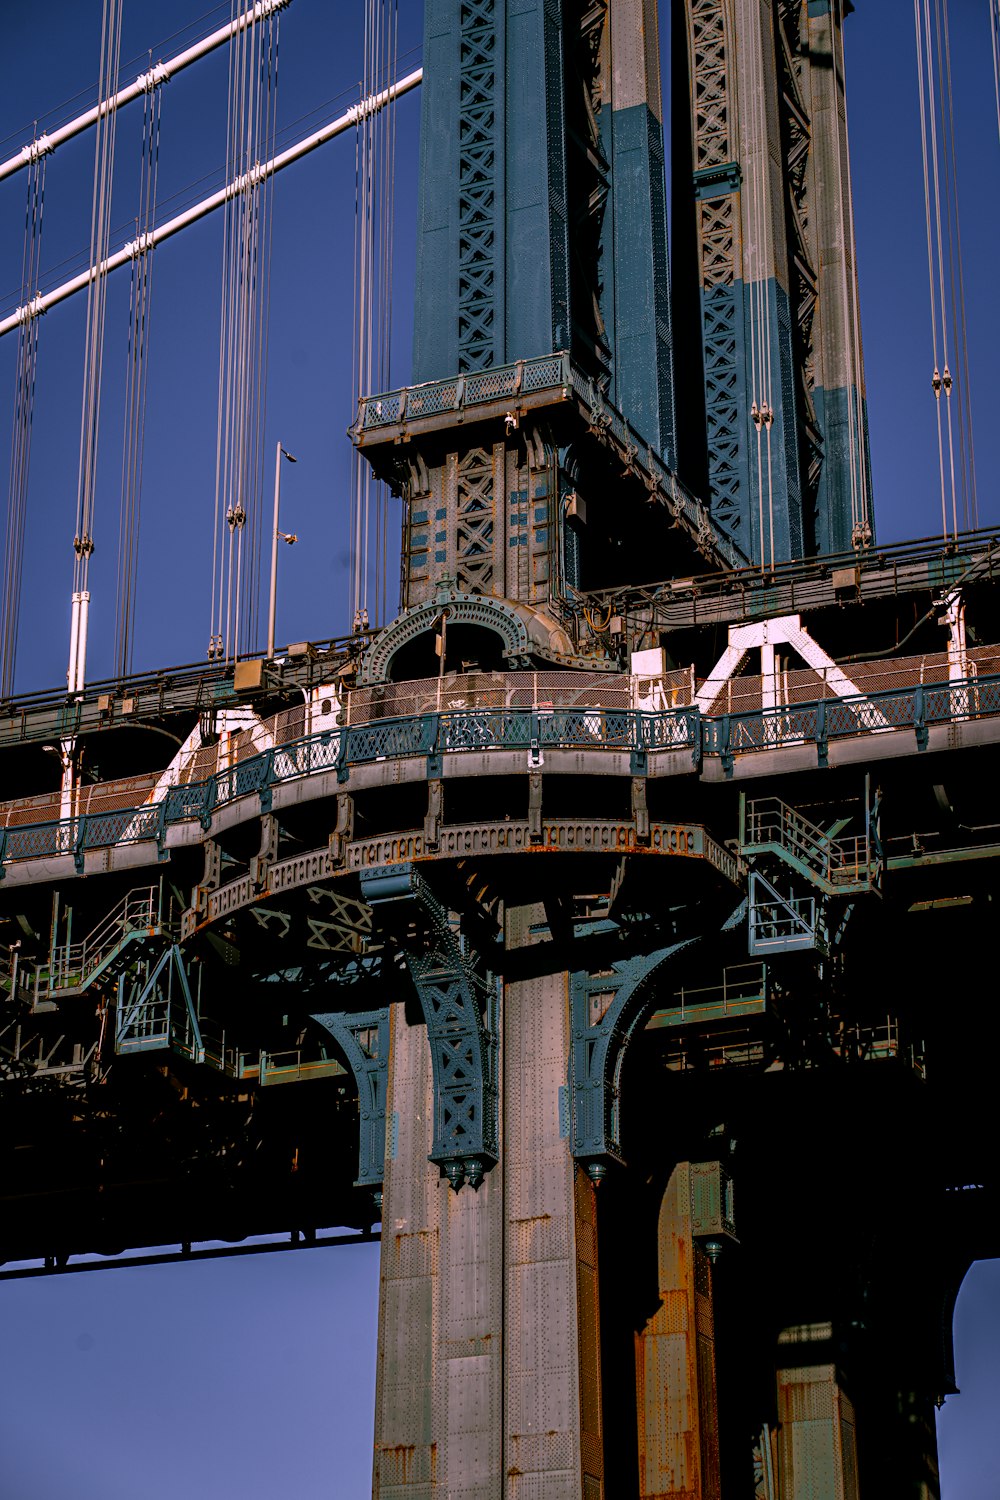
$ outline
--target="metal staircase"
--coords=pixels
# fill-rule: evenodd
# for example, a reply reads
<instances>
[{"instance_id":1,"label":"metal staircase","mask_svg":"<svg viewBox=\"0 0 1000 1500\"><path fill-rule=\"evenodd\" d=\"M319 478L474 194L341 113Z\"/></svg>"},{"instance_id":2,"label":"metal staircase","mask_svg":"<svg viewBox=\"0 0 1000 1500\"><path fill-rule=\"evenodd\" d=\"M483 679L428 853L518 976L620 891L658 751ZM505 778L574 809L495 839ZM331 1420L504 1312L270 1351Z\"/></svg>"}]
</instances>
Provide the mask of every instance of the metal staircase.
<instances>
[{"instance_id":1,"label":"metal staircase","mask_svg":"<svg viewBox=\"0 0 1000 1500\"><path fill-rule=\"evenodd\" d=\"M863 805L863 832L844 833L854 822L857 827L857 814L838 815L824 828L774 796L749 801L741 795L738 852L752 867L748 887L748 952L753 956L765 956L770 953L812 950L828 954L831 941L826 912L831 898L849 898L880 889L883 863L879 831L879 796L872 804L867 777ZM812 888L803 892L795 887L803 882Z\"/></svg>"},{"instance_id":2,"label":"metal staircase","mask_svg":"<svg viewBox=\"0 0 1000 1500\"><path fill-rule=\"evenodd\" d=\"M873 889L873 853L872 820L865 803L864 833L844 836L843 831L851 821L851 817L839 818L826 831L775 796L748 801L741 797L739 853L747 858L771 856L801 876L824 895L831 896L860 894Z\"/></svg>"},{"instance_id":3,"label":"metal staircase","mask_svg":"<svg viewBox=\"0 0 1000 1500\"><path fill-rule=\"evenodd\" d=\"M809 950L829 951L823 901L813 896L796 896L793 891L785 895L758 871L752 871L749 877L748 926L748 952L753 956L762 956L770 953Z\"/></svg>"},{"instance_id":4,"label":"metal staircase","mask_svg":"<svg viewBox=\"0 0 1000 1500\"><path fill-rule=\"evenodd\" d=\"M81 942L53 944L47 961L38 965L34 973L33 996L35 1005L81 993L97 984L100 979L111 981L140 955L141 950L169 934L169 918L164 915L162 885L152 885L129 892Z\"/></svg>"},{"instance_id":5,"label":"metal staircase","mask_svg":"<svg viewBox=\"0 0 1000 1500\"><path fill-rule=\"evenodd\" d=\"M130 973L123 972L119 975L115 1030L115 1050L118 1055L168 1049L199 1063L205 1061L205 1049L183 954L178 944L173 943L155 960L143 957Z\"/></svg>"}]
</instances>

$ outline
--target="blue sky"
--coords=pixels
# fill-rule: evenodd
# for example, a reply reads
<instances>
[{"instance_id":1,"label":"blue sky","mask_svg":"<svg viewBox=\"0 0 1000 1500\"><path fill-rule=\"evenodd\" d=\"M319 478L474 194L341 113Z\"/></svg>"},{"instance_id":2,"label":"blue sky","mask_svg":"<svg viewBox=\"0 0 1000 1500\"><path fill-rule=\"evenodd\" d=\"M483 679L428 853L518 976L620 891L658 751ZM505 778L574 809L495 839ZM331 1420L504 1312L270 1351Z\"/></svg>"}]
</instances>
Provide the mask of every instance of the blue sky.
<instances>
[{"instance_id":1,"label":"blue sky","mask_svg":"<svg viewBox=\"0 0 1000 1500\"><path fill-rule=\"evenodd\" d=\"M301 1500L363 1495L369 1484L377 1261L373 1249L360 1247L0 1285L0 1497L4 1500L173 1500L174 1496L260 1500L288 1490ZM347 629L347 541L354 204L354 142L346 136L286 172L277 182L266 453L279 437L301 460L283 479L283 520L303 541L282 553L278 641L325 637ZM847 25L851 131L877 523L883 541L932 534L939 521L912 14L909 0L862 0ZM136 666L202 659L208 636L207 580L214 470L221 222L216 216L165 246L156 256ZM56 685L65 675L78 450L84 298L49 313L41 331L19 688ZM999 158L986 0L951 0L953 43L981 524L1000 523L995 486L985 480L1000 467L1000 428L992 414L1000 347L995 279ZM22 144L34 121L65 117L61 102L92 88L98 72L100 0L46 0L44 40L36 7L0 0L5 71L0 101L0 156ZM967 1393L946 1403L939 1423L947 1500L995 1500L1000 1448L996 1430L1000 1265L993 1262L970 1275L958 1309L959 1382ZM361 6L354 0L294 0L282 19L279 119L297 136L342 109L361 72ZM221 52L169 84L164 97L160 195L200 196L218 183L224 158L226 63ZM122 271L110 290L90 675L111 670L114 617L114 560L128 279ZM86 253L93 137L64 146L48 164L43 265L49 269ZM418 97L399 105L394 372L399 384L408 378ZM141 70L148 47L161 57L229 16L225 5L199 24L205 0L129 0L122 51ZM25 180L0 183L0 316L18 301ZM135 105L120 121L113 219L127 239L137 182L140 112ZM419 43L420 5L402 0L401 52ZM14 340L0 342L0 394L13 387ZM7 473L7 419L0 423L0 475Z\"/></svg>"}]
</instances>

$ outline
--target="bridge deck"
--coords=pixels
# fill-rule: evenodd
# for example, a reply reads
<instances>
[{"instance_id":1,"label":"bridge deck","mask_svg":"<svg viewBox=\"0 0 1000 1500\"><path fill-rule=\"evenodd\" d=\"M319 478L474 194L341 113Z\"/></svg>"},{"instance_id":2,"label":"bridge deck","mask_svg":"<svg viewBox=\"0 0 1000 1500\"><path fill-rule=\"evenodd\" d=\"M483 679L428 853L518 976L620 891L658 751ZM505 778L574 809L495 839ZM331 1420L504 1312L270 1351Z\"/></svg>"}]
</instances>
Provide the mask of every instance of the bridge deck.
<instances>
[{"instance_id":1,"label":"bridge deck","mask_svg":"<svg viewBox=\"0 0 1000 1500\"><path fill-rule=\"evenodd\" d=\"M721 782L918 755L1000 741L1000 670L976 673L977 666L1000 666L992 647L969 653L969 677L948 681L944 655L895 663L890 677L883 662L871 680L894 685L854 697L819 696L770 708L741 706L762 701L760 678L739 678L708 714L692 701L700 684L687 673L654 680L619 678L588 685L573 673L483 675L474 680L388 685L380 700L366 689L348 697L342 728L299 737L288 734L295 718L283 714L260 722L256 733L245 732L236 750L224 744L197 752L170 777L135 777L103 783L73 793L72 815L60 816L60 794L0 805L0 867L8 885L146 866L271 809L285 809L355 791L442 778L525 776L532 771L574 776L696 777L705 782ZM412 710L375 719L372 714L394 705Z\"/></svg>"}]
</instances>

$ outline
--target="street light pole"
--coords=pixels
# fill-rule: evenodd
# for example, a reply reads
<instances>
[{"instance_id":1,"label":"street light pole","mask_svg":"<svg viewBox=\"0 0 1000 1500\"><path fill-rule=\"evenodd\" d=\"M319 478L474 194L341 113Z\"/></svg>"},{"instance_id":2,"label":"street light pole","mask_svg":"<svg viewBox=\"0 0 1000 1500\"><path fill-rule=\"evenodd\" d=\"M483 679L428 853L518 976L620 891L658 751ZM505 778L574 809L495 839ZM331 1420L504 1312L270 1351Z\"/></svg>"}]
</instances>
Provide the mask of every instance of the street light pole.
<instances>
[{"instance_id":1,"label":"street light pole","mask_svg":"<svg viewBox=\"0 0 1000 1500\"><path fill-rule=\"evenodd\" d=\"M284 449L279 440L276 447L272 538L271 544L270 585L268 620L267 659L273 660L275 652L277 585L277 562L278 540L282 539L291 544L297 539L294 534L286 535L279 530L280 483L282 457L293 463L297 462L296 458Z\"/></svg>"}]
</instances>

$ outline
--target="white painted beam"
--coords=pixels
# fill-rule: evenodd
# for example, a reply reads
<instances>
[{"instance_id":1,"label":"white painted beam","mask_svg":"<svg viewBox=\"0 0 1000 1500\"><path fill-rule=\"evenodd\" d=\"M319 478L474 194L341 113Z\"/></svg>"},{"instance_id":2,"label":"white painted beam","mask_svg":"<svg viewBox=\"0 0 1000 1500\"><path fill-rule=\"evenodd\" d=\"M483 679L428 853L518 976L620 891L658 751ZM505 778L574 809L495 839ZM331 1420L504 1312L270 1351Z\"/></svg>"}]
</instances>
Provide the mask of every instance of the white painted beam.
<instances>
[{"instance_id":1,"label":"white painted beam","mask_svg":"<svg viewBox=\"0 0 1000 1500\"><path fill-rule=\"evenodd\" d=\"M257 0L253 6L230 22L165 62L159 62L116 93L51 132L46 132L21 148L17 154L0 163L0 182L43 156L50 154L61 144L86 130L97 121L164 83L188 66L216 49L259 20L288 5L291 0Z\"/></svg>"},{"instance_id":2,"label":"white painted beam","mask_svg":"<svg viewBox=\"0 0 1000 1500\"><path fill-rule=\"evenodd\" d=\"M123 249L49 292L37 296L0 322L0 338L85 288L95 279L131 262L218 208L253 184L265 180L330 140L352 128L396 99L416 88L422 80L422 68L418 68L395 83L376 93L368 96L316 132L231 182L221 189L153 230L126 244Z\"/></svg>"}]
</instances>

